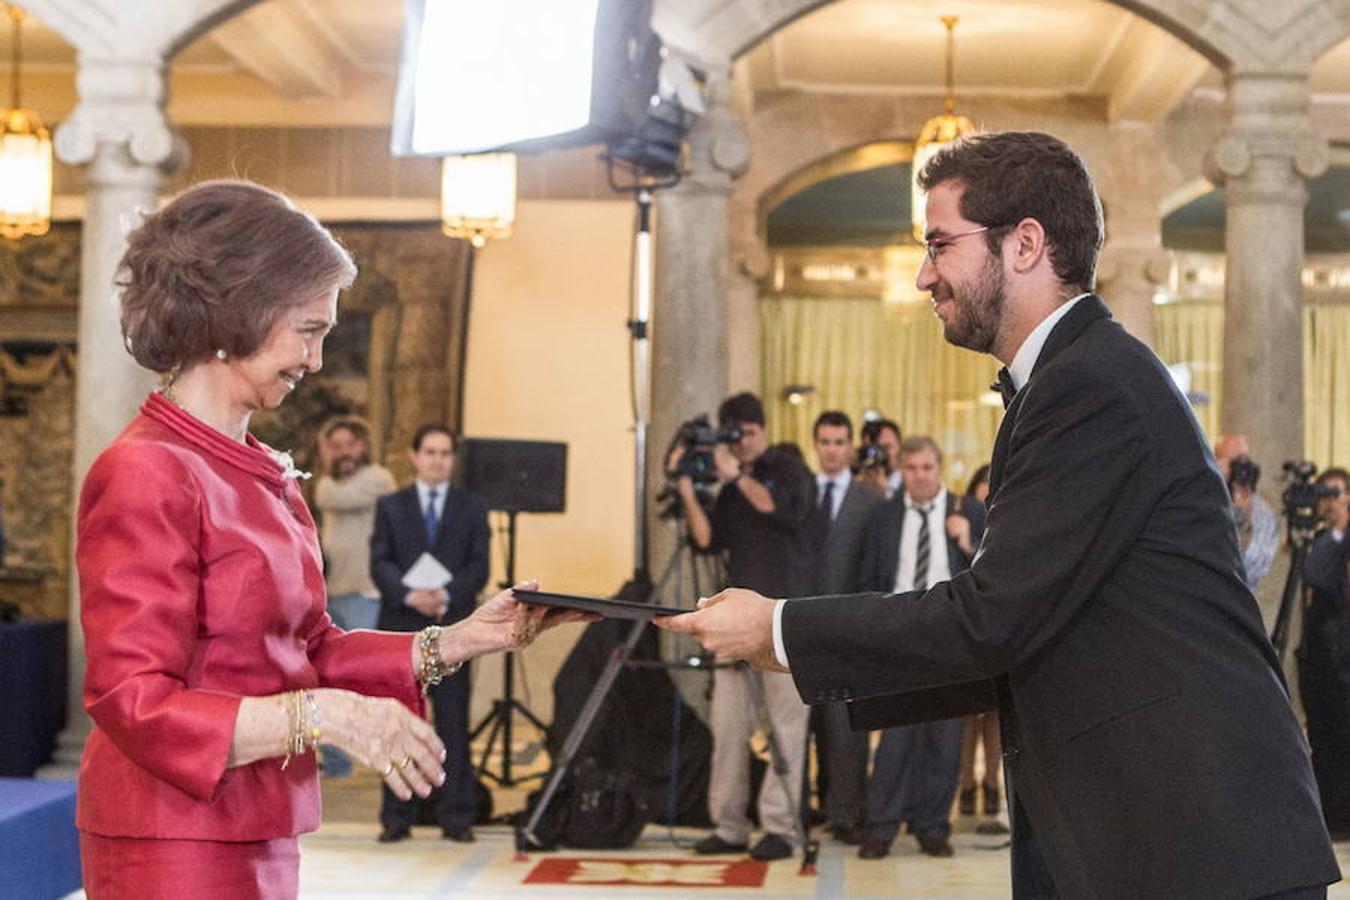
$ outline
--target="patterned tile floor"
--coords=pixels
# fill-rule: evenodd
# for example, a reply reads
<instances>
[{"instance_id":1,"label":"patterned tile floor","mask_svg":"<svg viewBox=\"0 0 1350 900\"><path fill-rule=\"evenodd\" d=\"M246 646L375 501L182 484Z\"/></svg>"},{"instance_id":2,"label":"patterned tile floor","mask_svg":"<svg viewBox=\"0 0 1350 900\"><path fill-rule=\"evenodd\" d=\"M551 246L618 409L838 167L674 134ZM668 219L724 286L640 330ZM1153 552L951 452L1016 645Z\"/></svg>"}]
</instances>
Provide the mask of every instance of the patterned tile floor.
<instances>
[{"instance_id":1,"label":"patterned tile floor","mask_svg":"<svg viewBox=\"0 0 1350 900\"><path fill-rule=\"evenodd\" d=\"M745 888L584 884L538 885L521 883L536 865L556 854L533 854L527 863L514 861L513 840L506 827L479 828L477 844L461 845L441 841L437 828L417 828L412 839L393 846L377 845L371 824L332 822L302 840L302 897L308 900L360 898L398 900L414 898L511 898L558 898L681 897L714 900L737 898L894 898L900 900L998 900L1009 897L1007 849L988 849L997 839L962 831L954 835L955 857L940 860L923 856L908 838L898 840L890 857L877 861L858 860L854 848L824 841L817 876L800 876L796 860L771 863L762 886ZM690 851L672 843L666 829L649 827L635 849L617 852L565 851L555 855L613 860L691 860ZM1350 900L1350 886L1341 883L1330 890L1331 900ZM1350 844L1338 845L1343 870L1350 871ZM675 836L687 844L700 835L683 830Z\"/></svg>"}]
</instances>

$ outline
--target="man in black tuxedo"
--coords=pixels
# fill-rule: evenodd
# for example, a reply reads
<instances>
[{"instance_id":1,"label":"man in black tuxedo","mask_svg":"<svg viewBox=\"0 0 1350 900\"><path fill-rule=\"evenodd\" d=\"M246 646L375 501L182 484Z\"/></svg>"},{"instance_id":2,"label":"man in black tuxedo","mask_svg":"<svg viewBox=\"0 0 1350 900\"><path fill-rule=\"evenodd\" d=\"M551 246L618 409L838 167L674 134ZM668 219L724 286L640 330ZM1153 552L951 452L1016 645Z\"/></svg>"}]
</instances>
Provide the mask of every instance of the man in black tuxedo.
<instances>
[{"instance_id":1,"label":"man in black tuxedo","mask_svg":"<svg viewBox=\"0 0 1350 900\"><path fill-rule=\"evenodd\" d=\"M729 589L699 611L660 622L664 627L696 634L709 650L791 674L805 700L855 700L855 723L889 724L966 714L998 701L1013 828L1012 878L1015 899L1097 898L1101 900L1322 897L1339 872L1320 810L1306 746L1244 572L1226 489L1193 413L1154 354L1115 323L1103 301L1090 293L1103 234L1100 203L1082 160L1048 134L1007 133L976 136L939 151L919 175L927 197L927 255L916 284L931 295L947 341L996 356L1008 408L993 451L987 530L971 568L922 592L784 601Z\"/></svg>"},{"instance_id":2,"label":"man in black tuxedo","mask_svg":"<svg viewBox=\"0 0 1350 900\"><path fill-rule=\"evenodd\" d=\"M442 425L426 425L414 435L411 457L416 473L416 483L377 501L371 545L371 575L382 596L378 629L415 632L433 624L450 624L471 615L489 572L489 537L485 506L478 497L449 485L454 459L455 435ZM469 667L465 666L430 690L435 729L447 749L446 780L440 792L435 814L447 840L473 842L472 824L476 815L476 785L469 754L468 713L470 690ZM380 842L390 843L407 838L416 819L418 797L403 802L385 786L380 811ZM404 576L426 552L452 574L447 585L410 589L403 584Z\"/></svg>"},{"instance_id":3,"label":"man in black tuxedo","mask_svg":"<svg viewBox=\"0 0 1350 900\"><path fill-rule=\"evenodd\" d=\"M814 592L820 594L840 594L856 590L867 525L884 499L881 489L854 477L850 466L854 457L852 420L841 411L824 411L813 425L813 439L818 466L816 477L816 507L809 522L814 554ZM850 727L847 709L844 703L829 703L813 707L811 727L816 739L818 761L818 783L825 798L824 810L833 835L848 844L860 843L865 815L865 792L868 757L868 733L855 731Z\"/></svg>"},{"instance_id":4,"label":"man in black tuxedo","mask_svg":"<svg viewBox=\"0 0 1350 900\"><path fill-rule=\"evenodd\" d=\"M968 568L985 527L985 508L978 501L948 492L942 482L942 454L936 443L928 436L910 436L899 445L899 470L903 475L903 490L879 509L869 524L855 589L893 594L923 589ZM958 783L964 718L950 718L884 728L873 761L873 772L867 787L867 831L858 854L861 859L878 859L887 855L903 821L925 854L940 857L952 856L950 814Z\"/></svg>"}]
</instances>

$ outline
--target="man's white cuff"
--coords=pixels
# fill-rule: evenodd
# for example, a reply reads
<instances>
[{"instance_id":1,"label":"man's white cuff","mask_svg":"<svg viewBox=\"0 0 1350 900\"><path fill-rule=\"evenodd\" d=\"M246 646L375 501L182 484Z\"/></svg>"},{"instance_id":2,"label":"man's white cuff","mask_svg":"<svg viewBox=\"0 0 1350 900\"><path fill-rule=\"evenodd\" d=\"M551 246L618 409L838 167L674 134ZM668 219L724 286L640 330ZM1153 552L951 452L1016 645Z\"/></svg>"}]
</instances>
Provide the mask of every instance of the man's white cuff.
<instances>
[{"instance_id":1,"label":"man's white cuff","mask_svg":"<svg viewBox=\"0 0 1350 900\"><path fill-rule=\"evenodd\" d=\"M775 658L779 665L785 668L789 668L788 660L782 635L782 620L783 608L787 601L779 598L775 603L772 626L772 634Z\"/></svg>"}]
</instances>

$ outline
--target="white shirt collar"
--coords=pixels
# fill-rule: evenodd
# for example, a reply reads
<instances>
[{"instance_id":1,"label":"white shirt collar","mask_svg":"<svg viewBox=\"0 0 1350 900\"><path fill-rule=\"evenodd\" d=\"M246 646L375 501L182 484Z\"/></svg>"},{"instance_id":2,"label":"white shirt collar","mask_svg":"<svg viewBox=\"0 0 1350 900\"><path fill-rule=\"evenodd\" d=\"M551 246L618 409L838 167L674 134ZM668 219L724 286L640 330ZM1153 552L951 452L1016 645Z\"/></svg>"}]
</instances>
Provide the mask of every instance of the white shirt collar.
<instances>
[{"instance_id":1,"label":"white shirt collar","mask_svg":"<svg viewBox=\"0 0 1350 900\"><path fill-rule=\"evenodd\" d=\"M429 495L432 490L436 491L436 502L439 507L444 500L448 492L448 482L443 482L436 485L430 485L418 479L416 483L421 505L425 506L426 501Z\"/></svg>"},{"instance_id":2,"label":"white shirt collar","mask_svg":"<svg viewBox=\"0 0 1350 900\"><path fill-rule=\"evenodd\" d=\"M840 494L848 487L852 479L852 473L847 467L832 477L822 472L816 474L818 488L823 490L826 483L833 483L836 488L836 492Z\"/></svg>"},{"instance_id":3,"label":"white shirt collar","mask_svg":"<svg viewBox=\"0 0 1350 900\"><path fill-rule=\"evenodd\" d=\"M932 500L928 501L931 505L932 511L942 510L945 516L947 491L945 486L940 488L938 493ZM904 495L904 503L907 510L916 510L920 504L916 503L906 492Z\"/></svg>"},{"instance_id":4,"label":"white shirt collar","mask_svg":"<svg viewBox=\"0 0 1350 900\"><path fill-rule=\"evenodd\" d=\"M1020 391L1028 381L1050 333L1058 322L1064 317L1075 304L1091 294L1084 293L1065 302L1043 319L1026 338L1009 365L1008 370L1015 389Z\"/></svg>"}]
</instances>

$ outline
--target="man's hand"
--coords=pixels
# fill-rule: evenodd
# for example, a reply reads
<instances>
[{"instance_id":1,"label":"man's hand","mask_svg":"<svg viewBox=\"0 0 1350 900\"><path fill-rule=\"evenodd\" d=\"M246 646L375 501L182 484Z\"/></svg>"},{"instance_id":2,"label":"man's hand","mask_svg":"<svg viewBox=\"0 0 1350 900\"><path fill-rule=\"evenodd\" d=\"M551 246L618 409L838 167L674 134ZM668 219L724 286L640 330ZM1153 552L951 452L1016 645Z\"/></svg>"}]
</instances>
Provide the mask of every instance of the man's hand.
<instances>
[{"instance_id":1,"label":"man's hand","mask_svg":"<svg viewBox=\"0 0 1350 900\"><path fill-rule=\"evenodd\" d=\"M949 538L955 542L965 554L969 554L973 552L971 540L970 520L956 513L946 518L946 528Z\"/></svg>"},{"instance_id":2,"label":"man's hand","mask_svg":"<svg viewBox=\"0 0 1350 900\"><path fill-rule=\"evenodd\" d=\"M439 618L445 613L448 604L441 589L429 590L420 589L410 591L405 599L405 603L423 615L432 618Z\"/></svg>"},{"instance_id":3,"label":"man's hand","mask_svg":"<svg viewBox=\"0 0 1350 900\"><path fill-rule=\"evenodd\" d=\"M677 616L653 618L654 624L667 631L691 634L709 651L722 660L745 660L758 669L777 672L788 672L775 659L772 632L775 601L747 589L730 588L712 597L700 600L698 610Z\"/></svg>"},{"instance_id":4,"label":"man's hand","mask_svg":"<svg viewBox=\"0 0 1350 900\"><path fill-rule=\"evenodd\" d=\"M859 477L860 481L880 494L884 497L889 486L888 475L884 466L867 466L859 471Z\"/></svg>"},{"instance_id":5,"label":"man's hand","mask_svg":"<svg viewBox=\"0 0 1350 900\"><path fill-rule=\"evenodd\" d=\"M714 451L714 461L718 477L721 482L728 482L740 475L742 471L740 463L736 459L724 445L719 445Z\"/></svg>"}]
</instances>

